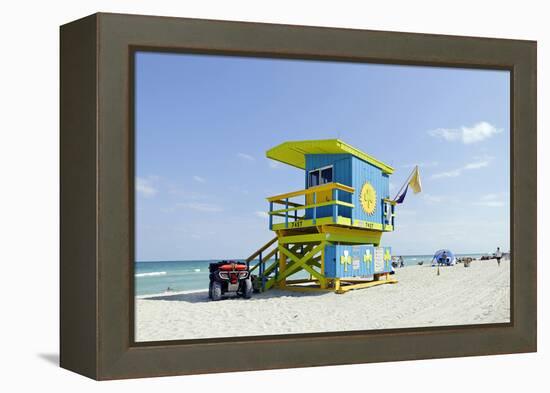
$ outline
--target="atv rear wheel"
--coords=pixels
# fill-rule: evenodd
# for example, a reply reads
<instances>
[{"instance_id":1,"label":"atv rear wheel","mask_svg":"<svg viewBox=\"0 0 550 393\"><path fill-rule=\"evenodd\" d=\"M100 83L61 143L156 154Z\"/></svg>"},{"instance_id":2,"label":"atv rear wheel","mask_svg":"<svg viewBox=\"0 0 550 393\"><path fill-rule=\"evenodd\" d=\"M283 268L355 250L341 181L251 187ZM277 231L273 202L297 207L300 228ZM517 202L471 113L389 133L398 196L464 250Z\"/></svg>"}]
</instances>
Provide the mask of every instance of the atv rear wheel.
<instances>
[{"instance_id":1,"label":"atv rear wheel","mask_svg":"<svg viewBox=\"0 0 550 393\"><path fill-rule=\"evenodd\" d=\"M258 276L254 275L251 275L251 281L254 293L260 293L261 291L261 283Z\"/></svg>"},{"instance_id":2,"label":"atv rear wheel","mask_svg":"<svg viewBox=\"0 0 550 393\"><path fill-rule=\"evenodd\" d=\"M217 301L221 299L222 297L222 287L221 283L217 282L218 281L213 281L211 287L212 287L211 292L211 298L213 301Z\"/></svg>"},{"instance_id":3,"label":"atv rear wheel","mask_svg":"<svg viewBox=\"0 0 550 393\"><path fill-rule=\"evenodd\" d=\"M242 284L242 293L244 298L246 299L250 299L252 294L253 289L252 282L250 278L247 278Z\"/></svg>"}]
</instances>

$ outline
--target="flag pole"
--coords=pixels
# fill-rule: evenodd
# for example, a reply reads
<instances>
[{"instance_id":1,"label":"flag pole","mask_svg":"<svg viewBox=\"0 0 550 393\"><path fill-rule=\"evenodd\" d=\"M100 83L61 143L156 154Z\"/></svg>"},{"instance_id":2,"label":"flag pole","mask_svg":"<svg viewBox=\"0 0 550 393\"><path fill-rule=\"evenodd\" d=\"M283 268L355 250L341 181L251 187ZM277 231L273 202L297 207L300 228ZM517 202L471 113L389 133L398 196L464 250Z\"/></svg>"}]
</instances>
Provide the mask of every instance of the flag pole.
<instances>
[{"instance_id":1,"label":"flag pole","mask_svg":"<svg viewBox=\"0 0 550 393\"><path fill-rule=\"evenodd\" d=\"M412 176L417 168L418 168L418 165L416 165L411 172L405 181L402 186L399 190L396 195L393 199L395 201L399 195L405 187L406 183L407 185L408 183L412 177Z\"/></svg>"}]
</instances>

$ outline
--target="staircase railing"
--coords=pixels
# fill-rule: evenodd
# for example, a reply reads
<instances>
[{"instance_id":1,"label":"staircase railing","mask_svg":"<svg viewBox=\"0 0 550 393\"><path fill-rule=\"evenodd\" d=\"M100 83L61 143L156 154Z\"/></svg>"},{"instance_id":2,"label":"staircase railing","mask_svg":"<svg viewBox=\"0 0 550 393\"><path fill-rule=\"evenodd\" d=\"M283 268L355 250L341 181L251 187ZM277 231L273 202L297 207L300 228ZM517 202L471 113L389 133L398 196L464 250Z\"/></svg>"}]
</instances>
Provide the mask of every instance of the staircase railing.
<instances>
[{"instance_id":1,"label":"staircase railing","mask_svg":"<svg viewBox=\"0 0 550 393\"><path fill-rule=\"evenodd\" d=\"M246 259L246 263L248 264L261 254L263 252L276 242L277 242L278 237L276 235L274 238L269 241L256 251L252 254ZM256 266L252 268L254 269L258 266Z\"/></svg>"},{"instance_id":2,"label":"staircase railing","mask_svg":"<svg viewBox=\"0 0 550 393\"><path fill-rule=\"evenodd\" d=\"M261 281L262 290L264 290L267 276L268 276L275 271L276 276L278 272L278 247L273 248L272 250L268 251L269 247L276 243L278 238L275 237L272 239L251 255L246 259L247 267L251 273L257 269L259 270L258 275ZM274 256L275 262L266 268L266 262L270 261ZM258 259L258 263L251 267L250 268L250 263L256 259Z\"/></svg>"}]
</instances>

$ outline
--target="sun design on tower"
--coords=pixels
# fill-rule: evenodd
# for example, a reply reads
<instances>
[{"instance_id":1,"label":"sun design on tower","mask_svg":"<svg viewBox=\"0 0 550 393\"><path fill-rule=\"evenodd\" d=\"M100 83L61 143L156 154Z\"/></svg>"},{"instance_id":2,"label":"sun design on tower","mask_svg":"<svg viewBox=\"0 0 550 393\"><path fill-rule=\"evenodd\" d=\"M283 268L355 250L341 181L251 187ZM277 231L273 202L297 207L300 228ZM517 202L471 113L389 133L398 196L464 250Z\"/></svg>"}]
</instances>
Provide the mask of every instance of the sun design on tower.
<instances>
[{"instance_id":1,"label":"sun design on tower","mask_svg":"<svg viewBox=\"0 0 550 393\"><path fill-rule=\"evenodd\" d=\"M375 214L376 206L376 191L372 185L368 182L365 182L361 189L360 195L360 199L361 205L364 211L369 215Z\"/></svg>"}]
</instances>

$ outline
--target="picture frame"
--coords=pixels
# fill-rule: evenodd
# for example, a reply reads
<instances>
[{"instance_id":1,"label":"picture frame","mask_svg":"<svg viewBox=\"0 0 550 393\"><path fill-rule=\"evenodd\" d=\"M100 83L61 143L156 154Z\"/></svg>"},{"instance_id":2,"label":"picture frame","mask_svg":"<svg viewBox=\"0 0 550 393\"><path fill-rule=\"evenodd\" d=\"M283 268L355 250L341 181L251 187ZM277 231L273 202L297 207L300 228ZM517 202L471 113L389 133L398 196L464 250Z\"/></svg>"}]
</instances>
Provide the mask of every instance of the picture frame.
<instances>
[{"instance_id":1,"label":"picture frame","mask_svg":"<svg viewBox=\"0 0 550 393\"><path fill-rule=\"evenodd\" d=\"M60 367L99 380L376 362L531 352L537 349L536 246L537 198L536 137L536 42L519 40L299 26L100 13L60 26L60 146L61 154L60 225ZM136 343L134 339L133 308L134 216L133 55L137 50L233 55L259 57L510 70L511 185L511 323L502 324L283 335ZM226 352L235 354L227 361Z\"/></svg>"}]
</instances>

